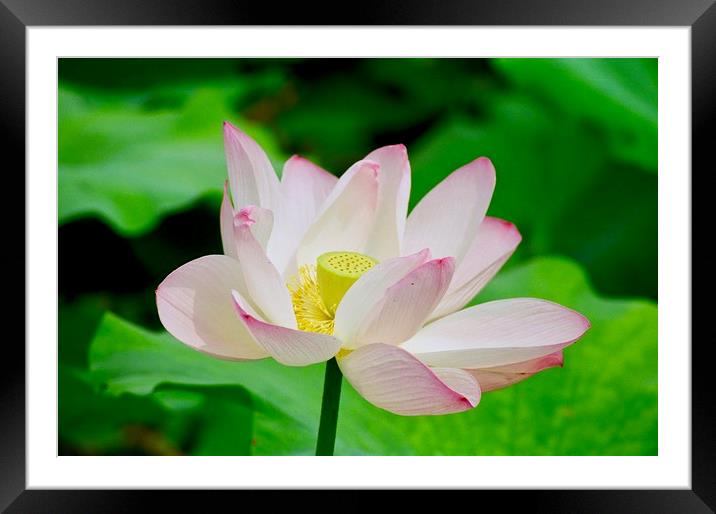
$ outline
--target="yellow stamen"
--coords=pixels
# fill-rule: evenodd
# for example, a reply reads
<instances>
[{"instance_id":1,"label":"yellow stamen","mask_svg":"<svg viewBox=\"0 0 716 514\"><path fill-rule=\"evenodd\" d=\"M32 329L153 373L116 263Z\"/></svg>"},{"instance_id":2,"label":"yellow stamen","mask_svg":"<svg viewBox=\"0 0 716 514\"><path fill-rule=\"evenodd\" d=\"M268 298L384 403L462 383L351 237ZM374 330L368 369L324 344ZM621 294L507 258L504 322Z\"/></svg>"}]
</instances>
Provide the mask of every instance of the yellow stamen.
<instances>
[{"instance_id":1,"label":"yellow stamen","mask_svg":"<svg viewBox=\"0 0 716 514\"><path fill-rule=\"evenodd\" d=\"M373 267L378 262L373 259L364 255L352 252L331 252L321 255L317 260L317 265L304 265L299 268L298 273L287 285L290 292L298 329L300 330L332 335L334 330L334 318L337 307L347 290L361 275ZM342 350L339 357L350 352Z\"/></svg>"},{"instance_id":2,"label":"yellow stamen","mask_svg":"<svg viewBox=\"0 0 716 514\"><path fill-rule=\"evenodd\" d=\"M298 276L288 284L299 331L300 330L332 335L334 326L335 305L332 310L326 307L320 293L315 265L304 265L299 268Z\"/></svg>"}]
</instances>

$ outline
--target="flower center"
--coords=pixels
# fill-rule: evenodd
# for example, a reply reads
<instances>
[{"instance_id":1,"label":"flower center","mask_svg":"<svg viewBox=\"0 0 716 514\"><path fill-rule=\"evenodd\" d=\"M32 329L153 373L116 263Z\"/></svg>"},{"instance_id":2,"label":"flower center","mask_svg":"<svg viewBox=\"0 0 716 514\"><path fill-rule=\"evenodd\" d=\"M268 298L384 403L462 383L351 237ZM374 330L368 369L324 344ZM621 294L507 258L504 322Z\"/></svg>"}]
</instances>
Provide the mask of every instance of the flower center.
<instances>
[{"instance_id":1,"label":"flower center","mask_svg":"<svg viewBox=\"0 0 716 514\"><path fill-rule=\"evenodd\" d=\"M339 303L347 291L360 277L377 263L376 259L354 252L329 252L318 257L316 265L305 265L300 267L298 276L288 284L297 321L298 329L306 331L328 334L333 334L335 313Z\"/></svg>"},{"instance_id":2,"label":"flower center","mask_svg":"<svg viewBox=\"0 0 716 514\"><path fill-rule=\"evenodd\" d=\"M360 276L372 268L378 262L373 259L362 254L351 252L329 252L317 257L317 276L320 293L325 305L334 310L350 287L357 281Z\"/></svg>"}]
</instances>

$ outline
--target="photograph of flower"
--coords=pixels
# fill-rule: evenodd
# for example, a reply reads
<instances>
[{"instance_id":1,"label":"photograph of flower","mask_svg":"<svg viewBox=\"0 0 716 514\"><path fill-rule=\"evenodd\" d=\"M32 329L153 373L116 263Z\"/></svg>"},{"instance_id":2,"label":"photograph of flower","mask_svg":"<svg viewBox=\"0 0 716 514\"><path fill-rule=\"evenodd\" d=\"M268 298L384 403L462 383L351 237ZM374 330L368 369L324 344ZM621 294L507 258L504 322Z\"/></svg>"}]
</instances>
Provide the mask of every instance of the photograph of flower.
<instances>
[{"instance_id":1,"label":"photograph of flower","mask_svg":"<svg viewBox=\"0 0 716 514\"><path fill-rule=\"evenodd\" d=\"M59 336L59 453L70 455L657 455L657 59L629 58L377 59L60 59L58 100Z\"/></svg>"}]
</instances>

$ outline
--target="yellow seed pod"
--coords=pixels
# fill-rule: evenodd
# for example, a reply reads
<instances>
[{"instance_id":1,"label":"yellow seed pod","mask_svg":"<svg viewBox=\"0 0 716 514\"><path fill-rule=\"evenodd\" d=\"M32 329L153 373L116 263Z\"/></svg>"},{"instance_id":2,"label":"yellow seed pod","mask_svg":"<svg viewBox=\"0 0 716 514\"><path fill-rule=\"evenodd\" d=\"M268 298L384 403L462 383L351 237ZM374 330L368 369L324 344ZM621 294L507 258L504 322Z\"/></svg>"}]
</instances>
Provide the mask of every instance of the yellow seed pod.
<instances>
[{"instance_id":1,"label":"yellow seed pod","mask_svg":"<svg viewBox=\"0 0 716 514\"><path fill-rule=\"evenodd\" d=\"M340 302L346 292L358 279L362 275L378 263L375 259L356 252L327 252L317 258L317 276L320 293L324 303L330 309L334 310Z\"/></svg>"}]
</instances>

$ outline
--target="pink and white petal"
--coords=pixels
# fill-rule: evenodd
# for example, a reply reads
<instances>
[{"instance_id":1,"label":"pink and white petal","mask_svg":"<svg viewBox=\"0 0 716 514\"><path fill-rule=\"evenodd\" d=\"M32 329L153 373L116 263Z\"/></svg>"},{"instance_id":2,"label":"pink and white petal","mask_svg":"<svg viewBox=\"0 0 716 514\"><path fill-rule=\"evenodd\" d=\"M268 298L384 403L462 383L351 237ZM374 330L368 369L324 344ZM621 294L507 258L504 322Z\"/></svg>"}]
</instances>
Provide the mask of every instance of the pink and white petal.
<instances>
[{"instance_id":1,"label":"pink and white petal","mask_svg":"<svg viewBox=\"0 0 716 514\"><path fill-rule=\"evenodd\" d=\"M495 171L489 158L481 157L453 172L426 195L416 206L408 216L403 247L403 252L409 253L421 248L429 247L435 257L453 256L456 260L456 266L460 265L483 219L489 205L495 185Z\"/></svg>"},{"instance_id":2,"label":"pink and white petal","mask_svg":"<svg viewBox=\"0 0 716 514\"><path fill-rule=\"evenodd\" d=\"M476 379L469 370L465 370L454 368L431 367L430 370L437 375L440 380L453 390L463 395L473 407L477 406L480 402L482 390L479 382L475 383Z\"/></svg>"},{"instance_id":3,"label":"pink and white petal","mask_svg":"<svg viewBox=\"0 0 716 514\"><path fill-rule=\"evenodd\" d=\"M466 369L473 377L475 377L480 385L482 392L488 392L506 387L522 381L543 370L555 367L562 367L563 363L563 352L560 351L555 353L520 363L502 366L478 369Z\"/></svg>"},{"instance_id":4,"label":"pink and white petal","mask_svg":"<svg viewBox=\"0 0 716 514\"><path fill-rule=\"evenodd\" d=\"M191 261L169 274L157 288L156 299L159 317L163 325L171 334L184 343L198 350L224 359L243 360L264 358L268 355L255 341L236 314L232 303L231 290L243 288L243 278L238 261L223 255L210 255Z\"/></svg>"},{"instance_id":5,"label":"pink and white petal","mask_svg":"<svg viewBox=\"0 0 716 514\"><path fill-rule=\"evenodd\" d=\"M534 359L559 351L581 337L590 325L584 316L563 306L544 300L528 298L521 298L484 303L444 317L427 325L402 346L428 365L465 368L478 368L507 365Z\"/></svg>"},{"instance_id":6,"label":"pink and white petal","mask_svg":"<svg viewBox=\"0 0 716 514\"><path fill-rule=\"evenodd\" d=\"M447 292L430 319L437 319L460 309L479 293L482 289L495 275L514 252L521 241L521 236L514 224L497 218L485 217L467 253L456 270Z\"/></svg>"},{"instance_id":7,"label":"pink and white petal","mask_svg":"<svg viewBox=\"0 0 716 514\"><path fill-rule=\"evenodd\" d=\"M380 166L380 175L379 194L375 225L367 243L365 253L380 261L389 258L400 256L405 227L411 183L411 174L407 151L404 145L393 145L380 148L370 153L365 159L377 162Z\"/></svg>"},{"instance_id":8,"label":"pink and white petal","mask_svg":"<svg viewBox=\"0 0 716 514\"><path fill-rule=\"evenodd\" d=\"M267 156L263 150L253 139L229 122L224 122L224 142L230 186L233 199L233 205L237 210L247 205L257 205L277 212L281 205L281 196L278 178Z\"/></svg>"},{"instance_id":9,"label":"pink and white petal","mask_svg":"<svg viewBox=\"0 0 716 514\"><path fill-rule=\"evenodd\" d=\"M331 251L353 251L362 253L374 223L378 196L378 182L379 168L378 164L370 161L361 161L350 169L340 179L325 201L320 212L302 239L297 252L297 265L314 264L317 258L324 253Z\"/></svg>"},{"instance_id":10,"label":"pink and white petal","mask_svg":"<svg viewBox=\"0 0 716 514\"><path fill-rule=\"evenodd\" d=\"M498 218L486 216L480 225L461 264L457 267L451 289L461 286L469 282L476 276L480 274L497 260L513 253L523 238L514 224Z\"/></svg>"},{"instance_id":11,"label":"pink and white petal","mask_svg":"<svg viewBox=\"0 0 716 514\"><path fill-rule=\"evenodd\" d=\"M307 229L313 219L330 193L338 182L338 178L305 158L295 155L284 164L281 186L285 201L290 207L292 218L298 221L297 225Z\"/></svg>"},{"instance_id":12,"label":"pink and white petal","mask_svg":"<svg viewBox=\"0 0 716 514\"><path fill-rule=\"evenodd\" d=\"M419 266L386 289L382 299L375 304L362 323L359 323L359 332L355 338L355 347L373 343L400 344L418 332L447 289L454 271L454 260L448 257L429 261Z\"/></svg>"},{"instance_id":13,"label":"pink and white petal","mask_svg":"<svg viewBox=\"0 0 716 514\"><path fill-rule=\"evenodd\" d=\"M356 338L361 332L374 309L378 308L388 289L426 261L430 255L429 250L425 249L412 255L387 260L378 264L359 278L348 290L338 306L335 317L334 334L343 341L345 348L354 348L358 346Z\"/></svg>"},{"instance_id":14,"label":"pink and white petal","mask_svg":"<svg viewBox=\"0 0 716 514\"><path fill-rule=\"evenodd\" d=\"M234 218L234 225L248 224L252 233L257 241L265 251L274 226L274 217L272 211L253 205L249 205L241 208Z\"/></svg>"},{"instance_id":15,"label":"pink and white petal","mask_svg":"<svg viewBox=\"0 0 716 514\"><path fill-rule=\"evenodd\" d=\"M340 350L341 342L337 339L328 335L295 330L264 322L248 311L246 302L237 291L232 291L233 299L239 318L258 345L279 363L289 366L304 366L325 361L331 358Z\"/></svg>"},{"instance_id":16,"label":"pink and white petal","mask_svg":"<svg viewBox=\"0 0 716 514\"><path fill-rule=\"evenodd\" d=\"M441 376L407 352L396 346L381 344L371 344L360 348L337 360L345 377L358 392L368 401L378 407L400 415L412 416L419 415L433 415L459 412L470 409L475 406L480 397L479 385L471 375L463 370L438 370Z\"/></svg>"},{"instance_id":17,"label":"pink and white petal","mask_svg":"<svg viewBox=\"0 0 716 514\"><path fill-rule=\"evenodd\" d=\"M459 310L472 300L485 285L490 281L509 258L511 254L500 258L480 274L473 278L470 282L455 290L446 293L441 302L430 316L429 321L435 320L450 314Z\"/></svg>"},{"instance_id":18,"label":"pink and white petal","mask_svg":"<svg viewBox=\"0 0 716 514\"><path fill-rule=\"evenodd\" d=\"M281 184L285 205L284 212L285 216L270 244L268 254L284 277L296 273L295 255L298 245L315 218L324 202L337 183L338 178L304 158L294 155L284 165Z\"/></svg>"},{"instance_id":19,"label":"pink and white petal","mask_svg":"<svg viewBox=\"0 0 716 514\"><path fill-rule=\"evenodd\" d=\"M228 181L225 182L223 196L220 211L220 230L224 254L233 258L237 258L236 249L236 245L234 237L234 213L228 190Z\"/></svg>"},{"instance_id":20,"label":"pink and white petal","mask_svg":"<svg viewBox=\"0 0 716 514\"><path fill-rule=\"evenodd\" d=\"M239 222L234 227L238 259L245 283L246 296L257 308L264 318L271 322L290 328L297 327L289 292L283 282L280 275L251 231L252 222ZM236 289L241 293L241 289Z\"/></svg>"}]
</instances>

